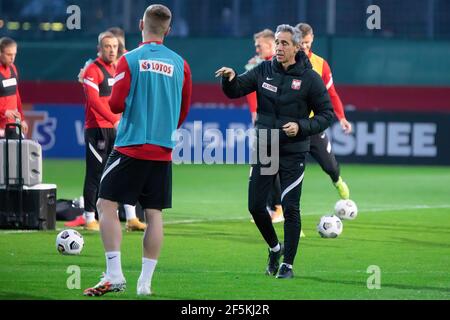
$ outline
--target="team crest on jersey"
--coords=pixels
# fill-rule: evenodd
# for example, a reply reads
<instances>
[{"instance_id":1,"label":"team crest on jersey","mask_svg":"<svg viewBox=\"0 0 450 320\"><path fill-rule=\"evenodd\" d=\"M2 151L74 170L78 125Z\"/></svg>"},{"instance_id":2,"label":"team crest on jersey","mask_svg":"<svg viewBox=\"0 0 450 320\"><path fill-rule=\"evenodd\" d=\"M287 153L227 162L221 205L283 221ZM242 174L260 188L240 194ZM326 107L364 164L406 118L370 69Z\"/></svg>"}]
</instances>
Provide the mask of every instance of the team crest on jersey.
<instances>
[{"instance_id":1,"label":"team crest on jersey","mask_svg":"<svg viewBox=\"0 0 450 320\"><path fill-rule=\"evenodd\" d=\"M170 64L155 60L139 60L140 68L140 72L152 72L162 74L171 77L173 76L174 66Z\"/></svg>"},{"instance_id":2,"label":"team crest on jersey","mask_svg":"<svg viewBox=\"0 0 450 320\"><path fill-rule=\"evenodd\" d=\"M291 86L292 89L295 90L300 90L301 85L302 81L297 79L293 79Z\"/></svg>"}]
</instances>

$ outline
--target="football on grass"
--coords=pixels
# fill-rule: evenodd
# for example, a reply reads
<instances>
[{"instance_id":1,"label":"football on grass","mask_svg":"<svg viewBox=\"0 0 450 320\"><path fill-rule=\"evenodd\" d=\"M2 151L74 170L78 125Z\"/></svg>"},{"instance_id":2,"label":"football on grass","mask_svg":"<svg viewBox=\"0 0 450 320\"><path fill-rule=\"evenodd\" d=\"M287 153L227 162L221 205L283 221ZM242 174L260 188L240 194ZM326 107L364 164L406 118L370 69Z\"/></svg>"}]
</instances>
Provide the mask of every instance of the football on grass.
<instances>
[{"instance_id":1,"label":"football on grass","mask_svg":"<svg viewBox=\"0 0 450 320\"><path fill-rule=\"evenodd\" d=\"M317 226L317 230L322 238L335 238L339 236L342 232L343 230L343 225L341 220L337 216L333 215L325 215L327 216L322 216Z\"/></svg>"},{"instance_id":2,"label":"football on grass","mask_svg":"<svg viewBox=\"0 0 450 320\"><path fill-rule=\"evenodd\" d=\"M84 244L84 240L82 236L77 230L67 229L62 231L57 235L56 242L56 247L58 251L62 254L69 255L76 255L80 254L83 248Z\"/></svg>"}]
</instances>

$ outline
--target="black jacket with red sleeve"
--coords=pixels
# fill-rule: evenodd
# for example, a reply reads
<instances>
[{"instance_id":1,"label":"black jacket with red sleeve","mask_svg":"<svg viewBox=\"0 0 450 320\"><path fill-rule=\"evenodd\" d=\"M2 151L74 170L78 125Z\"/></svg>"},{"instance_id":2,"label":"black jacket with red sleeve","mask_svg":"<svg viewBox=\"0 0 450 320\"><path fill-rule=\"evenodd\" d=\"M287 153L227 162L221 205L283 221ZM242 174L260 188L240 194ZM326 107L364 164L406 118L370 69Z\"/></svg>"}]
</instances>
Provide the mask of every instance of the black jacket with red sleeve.
<instances>
[{"instance_id":1,"label":"black jacket with red sleeve","mask_svg":"<svg viewBox=\"0 0 450 320\"><path fill-rule=\"evenodd\" d=\"M275 57L270 61L263 62L253 69L236 77L231 81L222 77L222 89L229 98L236 98L244 96L256 90L258 103L257 116L255 125L257 130L262 129L279 129L280 151L293 152L302 152L309 151L309 136L322 132L330 126L333 118L333 110L327 90L320 76L313 69L305 53L301 51L296 55L296 63L285 70ZM288 137L281 129L287 122L296 122L299 126L299 133L294 137ZM310 111L314 111L314 117L309 118Z\"/></svg>"}]
</instances>

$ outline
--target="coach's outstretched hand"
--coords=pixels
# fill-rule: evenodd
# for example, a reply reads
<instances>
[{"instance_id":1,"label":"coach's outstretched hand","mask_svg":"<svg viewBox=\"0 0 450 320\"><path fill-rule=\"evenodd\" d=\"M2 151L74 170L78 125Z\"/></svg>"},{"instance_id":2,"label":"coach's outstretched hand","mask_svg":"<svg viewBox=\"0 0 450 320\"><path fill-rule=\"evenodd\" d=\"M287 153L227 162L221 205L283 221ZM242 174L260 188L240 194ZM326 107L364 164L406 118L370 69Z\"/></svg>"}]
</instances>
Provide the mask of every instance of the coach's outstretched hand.
<instances>
[{"instance_id":1,"label":"coach's outstretched hand","mask_svg":"<svg viewBox=\"0 0 450 320\"><path fill-rule=\"evenodd\" d=\"M235 71L231 68L225 67L223 67L221 68L215 72L215 77L217 77L221 76L227 78L228 78L229 82L230 80L231 82L236 75Z\"/></svg>"}]
</instances>

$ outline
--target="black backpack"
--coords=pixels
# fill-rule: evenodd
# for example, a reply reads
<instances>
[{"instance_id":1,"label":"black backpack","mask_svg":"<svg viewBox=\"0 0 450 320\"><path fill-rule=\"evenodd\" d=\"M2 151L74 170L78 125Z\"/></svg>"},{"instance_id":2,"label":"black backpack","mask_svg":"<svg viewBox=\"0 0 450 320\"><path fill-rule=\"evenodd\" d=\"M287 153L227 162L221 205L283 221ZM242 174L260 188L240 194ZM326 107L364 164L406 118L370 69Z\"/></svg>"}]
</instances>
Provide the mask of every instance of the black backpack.
<instances>
[{"instance_id":1,"label":"black backpack","mask_svg":"<svg viewBox=\"0 0 450 320\"><path fill-rule=\"evenodd\" d=\"M56 220L61 221L69 221L74 220L78 216L83 214L84 209L79 207L71 200L63 199L59 199L61 200L57 200L56 207ZM138 202L136 208L136 214L137 218L141 221L145 221L144 212L142 208ZM118 213L120 221L126 221L126 215L123 204L119 204Z\"/></svg>"},{"instance_id":2,"label":"black backpack","mask_svg":"<svg viewBox=\"0 0 450 320\"><path fill-rule=\"evenodd\" d=\"M69 221L73 220L78 216L83 214L83 208L80 208L74 205L72 200L60 199L58 199L56 205L56 220L61 221Z\"/></svg>"}]
</instances>

